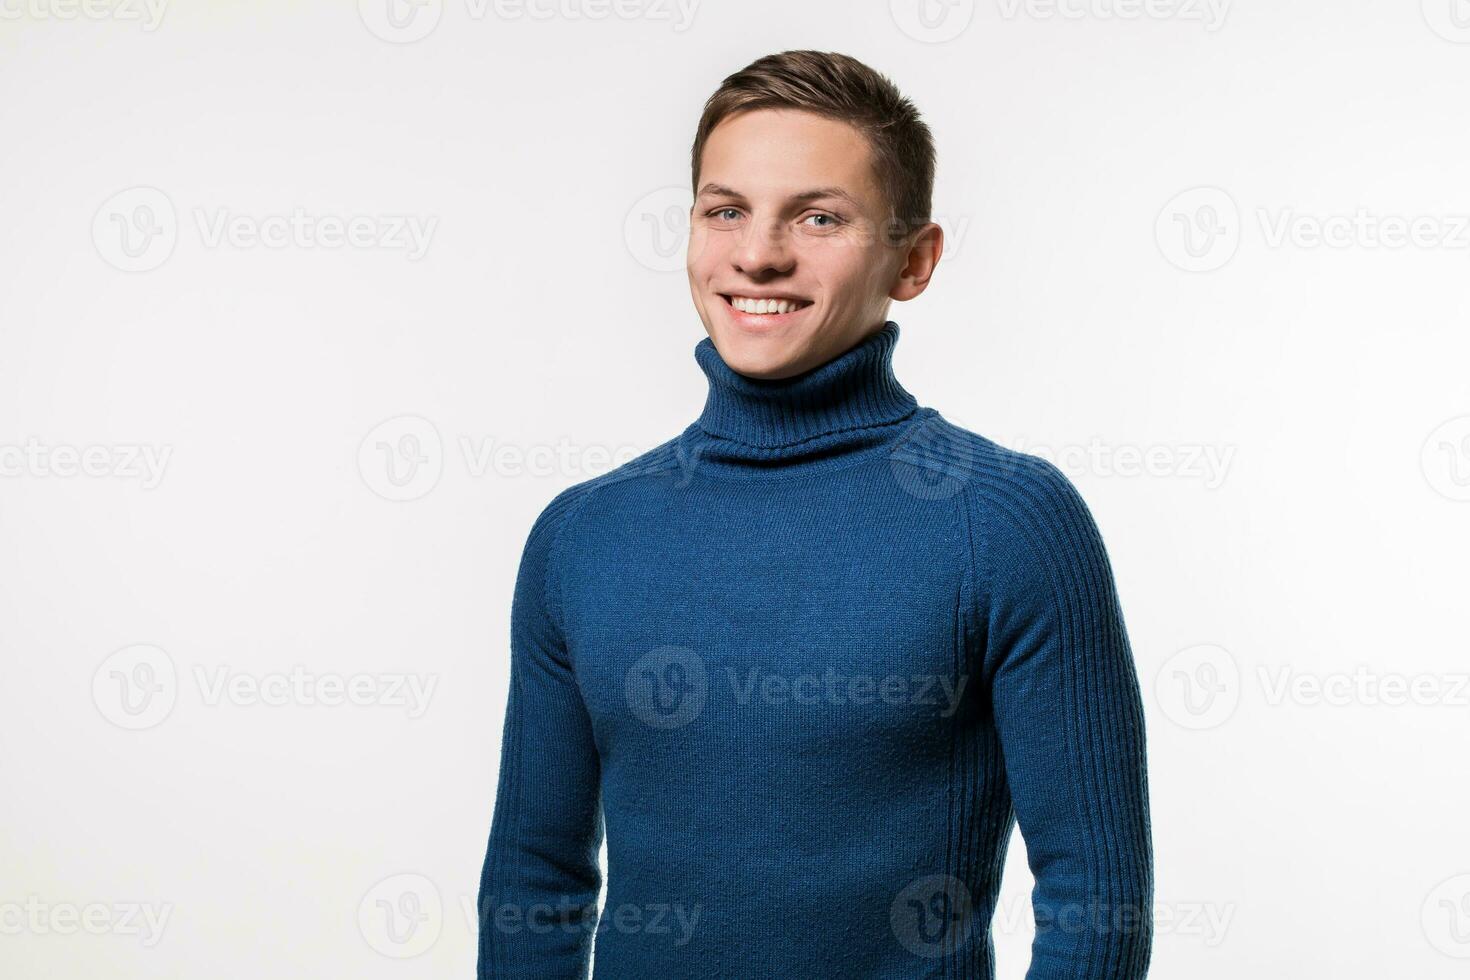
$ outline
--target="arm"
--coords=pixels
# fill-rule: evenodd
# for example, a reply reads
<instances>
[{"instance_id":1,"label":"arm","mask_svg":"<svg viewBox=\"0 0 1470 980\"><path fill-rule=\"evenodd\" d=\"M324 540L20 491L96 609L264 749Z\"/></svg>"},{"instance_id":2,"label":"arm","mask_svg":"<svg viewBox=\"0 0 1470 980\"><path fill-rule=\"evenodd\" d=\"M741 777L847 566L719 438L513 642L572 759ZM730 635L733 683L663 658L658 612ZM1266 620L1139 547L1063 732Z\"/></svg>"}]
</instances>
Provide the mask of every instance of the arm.
<instances>
[{"instance_id":1,"label":"arm","mask_svg":"<svg viewBox=\"0 0 1470 980\"><path fill-rule=\"evenodd\" d=\"M1071 482L1052 463L1022 456L980 502L977 569L986 639L985 666L1014 809L1035 880L1032 902L1037 928L1027 980L1139 980L1147 975L1152 941L1153 866L1141 695L1108 558L1091 514Z\"/></svg>"},{"instance_id":2,"label":"arm","mask_svg":"<svg viewBox=\"0 0 1470 980\"><path fill-rule=\"evenodd\" d=\"M480 929L477 980L584 980L595 926L601 874L597 861L602 835L599 793L599 762L587 712L579 694L556 613L555 544L558 530L577 500L569 489L552 501L536 519L522 554L511 607L511 677L503 732L500 776L478 897Z\"/></svg>"}]
</instances>

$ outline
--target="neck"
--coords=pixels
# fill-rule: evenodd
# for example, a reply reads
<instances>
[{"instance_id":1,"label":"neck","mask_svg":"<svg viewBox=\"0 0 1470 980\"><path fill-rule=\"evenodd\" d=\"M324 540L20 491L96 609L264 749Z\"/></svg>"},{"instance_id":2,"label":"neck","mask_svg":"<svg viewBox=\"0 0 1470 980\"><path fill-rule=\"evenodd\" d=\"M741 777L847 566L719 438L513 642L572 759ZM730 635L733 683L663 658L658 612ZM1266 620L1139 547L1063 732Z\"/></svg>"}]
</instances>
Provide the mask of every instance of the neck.
<instances>
[{"instance_id":1,"label":"neck","mask_svg":"<svg viewBox=\"0 0 1470 980\"><path fill-rule=\"evenodd\" d=\"M697 344L694 355L710 386L702 413L685 434L685 444L709 461L736 466L796 465L875 449L896 436L897 425L918 411L918 401L895 379L891 358L899 335L898 324L890 319L879 329L839 355L803 373L784 379L755 379L731 369L707 336Z\"/></svg>"}]
</instances>

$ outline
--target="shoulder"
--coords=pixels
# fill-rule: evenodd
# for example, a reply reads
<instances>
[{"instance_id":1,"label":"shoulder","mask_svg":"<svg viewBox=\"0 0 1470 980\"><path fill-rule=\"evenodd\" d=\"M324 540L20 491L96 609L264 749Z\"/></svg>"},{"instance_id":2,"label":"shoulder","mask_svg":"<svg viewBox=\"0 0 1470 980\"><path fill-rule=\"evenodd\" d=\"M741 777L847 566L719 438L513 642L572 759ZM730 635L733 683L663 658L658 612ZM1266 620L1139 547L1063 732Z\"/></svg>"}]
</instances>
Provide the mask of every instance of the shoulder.
<instances>
[{"instance_id":1,"label":"shoulder","mask_svg":"<svg viewBox=\"0 0 1470 980\"><path fill-rule=\"evenodd\" d=\"M1069 477L1050 460L1007 447L944 416L934 409L922 409L922 415L893 457L948 479L951 492L963 494L968 503L1016 520L1059 518L1083 504L1081 495Z\"/></svg>"},{"instance_id":2,"label":"shoulder","mask_svg":"<svg viewBox=\"0 0 1470 980\"><path fill-rule=\"evenodd\" d=\"M947 495L955 496L969 528L975 559L984 564L1004 566L1027 562L1051 565L1102 547L1092 515L1075 483L1050 460L1005 446L982 434L950 420L928 408L897 456L926 471L928 484L947 486Z\"/></svg>"}]
</instances>

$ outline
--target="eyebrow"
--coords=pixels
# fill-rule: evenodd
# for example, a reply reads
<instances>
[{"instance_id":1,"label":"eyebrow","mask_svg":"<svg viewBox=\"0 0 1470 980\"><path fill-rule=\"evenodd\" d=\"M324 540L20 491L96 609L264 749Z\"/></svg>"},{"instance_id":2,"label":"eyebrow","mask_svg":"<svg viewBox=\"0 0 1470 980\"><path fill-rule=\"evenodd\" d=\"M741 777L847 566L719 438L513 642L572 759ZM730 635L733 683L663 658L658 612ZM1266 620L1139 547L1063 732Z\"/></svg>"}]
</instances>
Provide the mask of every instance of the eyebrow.
<instances>
[{"instance_id":1,"label":"eyebrow","mask_svg":"<svg viewBox=\"0 0 1470 980\"><path fill-rule=\"evenodd\" d=\"M831 186L808 189L789 196L791 202L803 203L822 198L832 198L844 201L854 208L861 211L862 204L849 193L840 187ZM729 197L742 201L747 200L740 192L721 184L712 182L704 185L700 190L698 197L715 196Z\"/></svg>"}]
</instances>

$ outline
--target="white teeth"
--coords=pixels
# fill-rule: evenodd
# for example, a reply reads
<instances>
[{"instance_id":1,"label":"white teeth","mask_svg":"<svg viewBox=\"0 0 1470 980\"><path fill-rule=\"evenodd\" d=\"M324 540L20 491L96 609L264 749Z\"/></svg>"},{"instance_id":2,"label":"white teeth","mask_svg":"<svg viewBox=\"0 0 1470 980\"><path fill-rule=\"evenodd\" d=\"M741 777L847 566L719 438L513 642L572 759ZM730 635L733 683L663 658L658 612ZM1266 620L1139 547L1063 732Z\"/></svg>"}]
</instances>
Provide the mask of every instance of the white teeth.
<instances>
[{"instance_id":1,"label":"white teeth","mask_svg":"<svg viewBox=\"0 0 1470 980\"><path fill-rule=\"evenodd\" d=\"M798 309L807 304L797 301L778 299L755 299L737 296L731 296L731 305L742 312L760 314L783 314Z\"/></svg>"}]
</instances>

